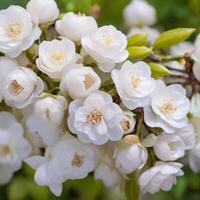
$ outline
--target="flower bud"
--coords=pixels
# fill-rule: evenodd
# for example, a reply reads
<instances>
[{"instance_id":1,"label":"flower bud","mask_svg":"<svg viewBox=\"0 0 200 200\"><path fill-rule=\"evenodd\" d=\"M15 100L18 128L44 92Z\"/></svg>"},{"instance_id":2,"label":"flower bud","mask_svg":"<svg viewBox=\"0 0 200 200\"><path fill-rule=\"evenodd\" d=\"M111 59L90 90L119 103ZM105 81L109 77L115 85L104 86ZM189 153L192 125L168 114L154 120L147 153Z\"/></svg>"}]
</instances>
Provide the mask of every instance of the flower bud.
<instances>
[{"instance_id":1,"label":"flower bud","mask_svg":"<svg viewBox=\"0 0 200 200\"><path fill-rule=\"evenodd\" d=\"M56 0L30 0L27 5L26 7L29 13L31 13L32 16L38 18L40 24L42 23L46 23L51 22L57 19L59 15L59 10L55 1Z\"/></svg>"},{"instance_id":2,"label":"flower bud","mask_svg":"<svg viewBox=\"0 0 200 200\"><path fill-rule=\"evenodd\" d=\"M148 156L147 150L143 146L138 143L136 144L131 144L133 145L126 144L122 145L117 151L115 157L115 164L118 169L127 174L131 173L138 169L141 169L145 164L147 160Z\"/></svg>"},{"instance_id":3,"label":"flower bud","mask_svg":"<svg viewBox=\"0 0 200 200\"><path fill-rule=\"evenodd\" d=\"M128 111L124 111L123 114L123 118L120 124L121 124L123 130L125 134L127 134L133 132L133 131L135 127L136 121L134 117L134 114L132 112Z\"/></svg>"},{"instance_id":4,"label":"flower bud","mask_svg":"<svg viewBox=\"0 0 200 200\"><path fill-rule=\"evenodd\" d=\"M164 161L173 161L184 156L185 152L185 145L181 138L180 137L176 135L171 135L163 134L159 136L158 135L156 142L153 147L155 153L158 158Z\"/></svg>"},{"instance_id":5,"label":"flower bud","mask_svg":"<svg viewBox=\"0 0 200 200\"><path fill-rule=\"evenodd\" d=\"M23 108L32 103L35 98L43 91L44 87L44 85L41 79L31 70L27 68L21 67L14 70L12 71L6 76L2 86L3 90L3 94L5 101L8 105L13 106L17 108Z\"/></svg>"},{"instance_id":6,"label":"flower bud","mask_svg":"<svg viewBox=\"0 0 200 200\"><path fill-rule=\"evenodd\" d=\"M98 90L100 87L101 81L99 77L94 71L92 68L88 67L81 67L73 69L63 75L60 86L61 91L65 94L68 93L69 95L72 99L83 98L87 97L87 96L93 92Z\"/></svg>"},{"instance_id":7,"label":"flower bud","mask_svg":"<svg viewBox=\"0 0 200 200\"><path fill-rule=\"evenodd\" d=\"M189 158L189 165L192 170L193 171L197 173L198 172L200 172L200 152L199 154L200 150L200 143L199 143L190 151Z\"/></svg>"},{"instance_id":8,"label":"flower bud","mask_svg":"<svg viewBox=\"0 0 200 200\"><path fill-rule=\"evenodd\" d=\"M70 12L65 14L62 20L58 20L56 23L56 29L58 33L62 36L66 37L76 42L78 42L80 41L83 34L88 31L93 29L97 28L97 24L94 18L90 16L87 16L79 14L75 14L72 12Z\"/></svg>"},{"instance_id":9,"label":"flower bud","mask_svg":"<svg viewBox=\"0 0 200 200\"><path fill-rule=\"evenodd\" d=\"M57 127L61 125L63 121L65 111L67 108L67 103L66 99L62 96L47 95L43 94L36 102L34 108L34 112L43 122L52 126Z\"/></svg>"}]
</instances>

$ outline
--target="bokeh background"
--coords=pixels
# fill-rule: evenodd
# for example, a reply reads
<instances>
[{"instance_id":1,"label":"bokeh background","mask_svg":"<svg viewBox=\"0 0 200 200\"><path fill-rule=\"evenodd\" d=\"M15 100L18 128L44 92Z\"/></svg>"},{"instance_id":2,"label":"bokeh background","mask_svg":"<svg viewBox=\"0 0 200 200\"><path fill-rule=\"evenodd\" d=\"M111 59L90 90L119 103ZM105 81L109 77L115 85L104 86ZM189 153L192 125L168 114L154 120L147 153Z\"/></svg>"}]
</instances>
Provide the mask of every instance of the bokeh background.
<instances>
[{"instance_id":1,"label":"bokeh background","mask_svg":"<svg viewBox=\"0 0 200 200\"><path fill-rule=\"evenodd\" d=\"M65 183L63 193L61 197L56 197L51 194L46 187L38 187L33 180L34 171L26 165L24 165L21 171L17 172L11 182L4 186L0 186L0 200L125 200L123 193L115 189L113 190L109 190L105 189L100 181L94 181L91 175L83 180L79 181L68 181ZM200 0L147 0L156 8L158 20L156 26L161 31L176 27L193 27L197 29L196 34L200 33ZM123 25L122 11L125 5L129 3L129 0L56 0L62 13L70 10L83 12L87 14L91 14L91 6L97 3L101 8L98 20L99 25L112 24L116 26L120 29L126 32ZM156 194L143 197L146 200L167 200L171 199L176 200L200 200L200 174L195 174L185 165L184 169L185 175L178 179L177 185L169 192L160 192ZM28 0L0 0L0 9L5 8L12 4L25 6ZM187 160L181 161L187 163ZM194 33L192 40L195 36Z\"/></svg>"}]
</instances>

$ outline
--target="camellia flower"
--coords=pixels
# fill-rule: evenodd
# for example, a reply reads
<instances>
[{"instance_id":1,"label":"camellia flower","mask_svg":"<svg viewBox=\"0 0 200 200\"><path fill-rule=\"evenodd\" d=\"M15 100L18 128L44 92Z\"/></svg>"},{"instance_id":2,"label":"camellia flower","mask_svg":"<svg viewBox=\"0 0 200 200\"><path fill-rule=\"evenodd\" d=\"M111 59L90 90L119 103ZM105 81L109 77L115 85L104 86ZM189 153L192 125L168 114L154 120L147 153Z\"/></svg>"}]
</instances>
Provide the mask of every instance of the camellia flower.
<instances>
[{"instance_id":1,"label":"camellia flower","mask_svg":"<svg viewBox=\"0 0 200 200\"><path fill-rule=\"evenodd\" d=\"M149 4L145 1L141 0L132 0L132 2L125 7L123 15L124 15L124 19L126 26L130 27L137 26L145 26L143 25L149 26L154 25L156 21L156 12L154 7Z\"/></svg>"},{"instance_id":2,"label":"camellia flower","mask_svg":"<svg viewBox=\"0 0 200 200\"><path fill-rule=\"evenodd\" d=\"M62 188L62 183L69 179L80 179L86 177L88 173L94 170L95 168L98 156L98 151L94 146L81 143L76 139L71 136L64 136L54 145L47 148L44 157L40 156L36 156L26 159L26 162L33 167L36 171L35 176L35 180L38 185L44 185L48 186L53 193L58 196L61 194Z\"/></svg>"},{"instance_id":3,"label":"camellia flower","mask_svg":"<svg viewBox=\"0 0 200 200\"><path fill-rule=\"evenodd\" d=\"M58 20L56 23L56 29L58 33L62 36L70 39L76 42L80 42L83 34L88 31L90 31L98 27L96 22L94 18L91 16L87 16L79 14L76 14L72 12L67 12L69 13L66 13L62 19L63 20Z\"/></svg>"},{"instance_id":4,"label":"camellia flower","mask_svg":"<svg viewBox=\"0 0 200 200\"><path fill-rule=\"evenodd\" d=\"M156 141L153 147L155 154L158 158L164 161L174 161L178 159L179 158L183 157L185 154L185 145L181 138L177 135L163 134L158 136Z\"/></svg>"},{"instance_id":5,"label":"camellia flower","mask_svg":"<svg viewBox=\"0 0 200 200\"><path fill-rule=\"evenodd\" d=\"M115 27L110 25L111 26L104 26L89 31L84 34L81 41L82 46L87 53L96 61L98 66L101 70L105 72L109 72L114 68L116 63L121 63L127 59L128 55L128 51L126 51L127 41L126 37L122 32L118 31Z\"/></svg>"},{"instance_id":6,"label":"camellia flower","mask_svg":"<svg viewBox=\"0 0 200 200\"><path fill-rule=\"evenodd\" d=\"M8 105L10 105L19 108L23 108L32 103L35 98L43 91L44 87L43 81L31 70L27 68L21 67L14 70L12 71L6 76L2 86L4 99Z\"/></svg>"},{"instance_id":7,"label":"camellia flower","mask_svg":"<svg viewBox=\"0 0 200 200\"><path fill-rule=\"evenodd\" d=\"M27 5L26 8L31 15L37 18L38 18L40 24L42 23L46 23L51 22L57 19L59 15L59 10L55 1L56 0L30 0ZM47 6L48 4L48 8L47 10ZM44 11L45 9L45 13Z\"/></svg>"},{"instance_id":8,"label":"camellia flower","mask_svg":"<svg viewBox=\"0 0 200 200\"><path fill-rule=\"evenodd\" d=\"M128 34L128 37L138 34L143 33L147 33L148 35L148 42L151 44L153 44L156 39L157 39L160 34L159 31L154 28L152 28L144 26L145 27L139 27L141 28L137 27L132 27Z\"/></svg>"},{"instance_id":9,"label":"camellia flower","mask_svg":"<svg viewBox=\"0 0 200 200\"><path fill-rule=\"evenodd\" d=\"M7 74L18 67L18 66L17 62L9 58L5 57L0 57L0 73L1 71L0 76L0 86L3 86L2 85ZM3 97L2 91L2 87L1 87L0 88L0 102L2 101Z\"/></svg>"},{"instance_id":10,"label":"camellia flower","mask_svg":"<svg viewBox=\"0 0 200 200\"><path fill-rule=\"evenodd\" d=\"M44 92L35 103L33 112L27 117L26 125L31 133L31 134L36 132L40 135L46 145L51 145L55 143L58 140L63 128L63 123L65 111L67 108L67 103L66 99L62 96L46 94Z\"/></svg>"},{"instance_id":11,"label":"camellia flower","mask_svg":"<svg viewBox=\"0 0 200 200\"><path fill-rule=\"evenodd\" d=\"M111 75L116 87L118 93L121 98L122 101L125 106L130 109L134 109L138 107L142 107L149 104L150 100L150 96L154 89L156 85L155 79L151 78L151 72L150 68L146 63L141 61L139 62L134 63L134 64L129 61L126 61L122 66L120 70L116 69L113 70Z\"/></svg>"},{"instance_id":12,"label":"camellia flower","mask_svg":"<svg viewBox=\"0 0 200 200\"><path fill-rule=\"evenodd\" d=\"M100 87L101 83L101 81L99 77L92 68L88 67L80 66L82 67L75 68L63 74L61 81L60 88L63 94L68 94L72 99L83 98L87 97L87 96L93 92L97 91Z\"/></svg>"},{"instance_id":13,"label":"camellia flower","mask_svg":"<svg viewBox=\"0 0 200 200\"><path fill-rule=\"evenodd\" d=\"M91 94L84 100L82 99L78 99L71 102L69 106L69 112L68 125L69 129L72 133L76 134L81 141L85 143L95 143L93 144L101 145L105 143L109 140L113 141L117 141L121 139L123 135L123 130L120 124L122 117L122 111L117 104L113 103L112 99L110 95L104 92L99 91Z\"/></svg>"},{"instance_id":14,"label":"camellia flower","mask_svg":"<svg viewBox=\"0 0 200 200\"><path fill-rule=\"evenodd\" d=\"M11 6L8 8L0 11L0 25L1 29L0 38L0 52L4 53L12 57L16 57L20 55L22 51L26 50L32 45L34 41L38 39L41 33L37 23L36 23L28 12L23 8L19 6Z\"/></svg>"},{"instance_id":15,"label":"camellia flower","mask_svg":"<svg viewBox=\"0 0 200 200\"><path fill-rule=\"evenodd\" d=\"M157 86L153 93L152 94L151 98L151 102L149 106L144 107L144 119L146 124L151 127L159 127L163 129L166 133L173 133L178 128L182 128L186 126L188 122L187 114L189 113L190 109L190 102L188 98L186 96L186 92L184 88L180 85L176 84L173 84L169 86L165 86L164 82L158 81Z\"/></svg>"},{"instance_id":16,"label":"camellia flower","mask_svg":"<svg viewBox=\"0 0 200 200\"><path fill-rule=\"evenodd\" d=\"M183 175L183 171L181 169L183 165L179 163L173 162L167 162L169 163L161 162L157 162L154 166L143 173L142 174L139 178L139 182L141 189L142 192L144 193L148 192L151 193L155 193L159 191L161 189L165 191L169 191L172 187L172 185L176 183L176 178L177 176L181 176Z\"/></svg>"},{"instance_id":17,"label":"camellia flower","mask_svg":"<svg viewBox=\"0 0 200 200\"><path fill-rule=\"evenodd\" d=\"M15 118L11 113L7 112L0 112L0 174L1 172L0 179L0 184L4 184L8 182L11 178L13 173L14 172L20 169L22 164L22 160L27 157L28 157L31 152L31 147L27 140L23 137L23 127L17 122Z\"/></svg>"},{"instance_id":18,"label":"camellia flower","mask_svg":"<svg viewBox=\"0 0 200 200\"><path fill-rule=\"evenodd\" d=\"M115 164L118 169L123 172L127 174L129 174L137 170L137 169L141 169L145 164L147 160L148 156L147 150L143 146L138 143L134 143L136 144L121 144L118 148L115 154Z\"/></svg>"},{"instance_id":19,"label":"camellia flower","mask_svg":"<svg viewBox=\"0 0 200 200\"><path fill-rule=\"evenodd\" d=\"M71 41L67 39L64 39L60 40L44 41L40 44L39 49L39 58L36 60L37 66L41 71L45 73L53 79L58 80L60 80L63 72L65 68L66 68L71 65L69 64L74 64L78 62L80 58L80 56L76 53L75 44Z\"/></svg>"}]
</instances>

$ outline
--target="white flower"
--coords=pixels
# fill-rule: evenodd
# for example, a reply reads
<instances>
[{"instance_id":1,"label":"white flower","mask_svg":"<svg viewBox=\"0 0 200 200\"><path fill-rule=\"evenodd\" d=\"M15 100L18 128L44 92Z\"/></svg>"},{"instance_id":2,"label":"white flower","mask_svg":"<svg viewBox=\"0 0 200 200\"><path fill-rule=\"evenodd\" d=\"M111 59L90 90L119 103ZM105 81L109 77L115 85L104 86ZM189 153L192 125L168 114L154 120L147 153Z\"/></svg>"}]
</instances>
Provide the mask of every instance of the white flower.
<instances>
[{"instance_id":1,"label":"white flower","mask_svg":"<svg viewBox=\"0 0 200 200\"><path fill-rule=\"evenodd\" d=\"M146 63L141 61L139 62L134 63L134 64L129 61L126 61L122 66L120 70L116 69L113 70L111 75L117 89L117 91L122 100L123 103L126 107L130 109L134 109L138 107L142 107L148 105L150 101L150 96L154 89L156 85L155 79L151 78L151 72L150 68Z\"/></svg>"},{"instance_id":2,"label":"white flower","mask_svg":"<svg viewBox=\"0 0 200 200\"><path fill-rule=\"evenodd\" d=\"M189 163L190 167L193 171L197 173L198 172L200 172L200 143L197 143L195 147L190 151L189 158Z\"/></svg>"},{"instance_id":3,"label":"white flower","mask_svg":"<svg viewBox=\"0 0 200 200\"><path fill-rule=\"evenodd\" d=\"M143 25L149 26L154 25L156 21L156 12L154 7L149 4L145 1L141 0L132 0L132 2L125 7L123 15L124 15L124 21L126 25L126 26L130 27L137 26L145 26Z\"/></svg>"},{"instance_id":4,"label":"white flower","mask_svg":"<svg viewBox=\"0 0 200 200\"><path fill-rule=\"evenodd\" d=\"M183 157L185 154L185 145L181 138L177 135L176 135L163 134L158 136L156 141L153 147L155 154L158 158L164 161L174 161L178 159L179 158Z\"/></svg>"},{"instance_id":5,"label":"white flower","mask_svg":"<svg viewBox=\"0 0 200 200\"><path fill-rule=\"evenodd\" d=\"M139 182L141 189L142 192L144 193L148 192L151 193L155 193L159 191L161 189L165 191L170 191L174 183L175 185L176 183L176 178L177 176L181 176L183 175L183 171L180 169L184 166L182 164L174 162L170 162L166 163L162 162L157 162L154 166L143 173L139 178Z\"/></svg>"},{"instance_id":6,"label":"white flower","mask_svg":"<svg viewBox=\"0 0 200 200\"><path fill-rule=\"evenodd\" d=\"M101 180L107 188L112 188L120 184L122 180L122 174L115 166L115 162L113 157L116 147L115 143L111 142L108 142L108 143L101 147L101 156L98 163L94 173L94 178L97 180Z\"/></svg>"},{"instance_id":7,"label":"white flower","mask_svg":"<svg viewBox=\"0 0 200 200\"><path fill-rule=\"evenodd\" d=\"M35 98L43 91L44 87L44 85L42 81L33 71L28 68L21 67L14 70L12 71L6 76L2 86L3 90L3 95L5 100L7 104L18 108L23 108L32 103Z\"/></svg>"},{"instance_id":8,"label":"white flower","mask_svg":"<svg viewBox=\"0 0 200 200\"><path fill-rule=\"evenodd\" d=\"M194 45L194 51L192 55L192 57L194 60L195 61L199 63L200 63L200 34L199 34L196 39Z\"/></svg>"},{"instance_id":9,"label":"white flower","mask_svg":"<svg viewBox=\"0 0 200 200\"><path fill-rule=\"evenodd\" d=\"M2 85L5 78L7 74L18 67L18 64L13 60L9 58L5 57L0 57L0 73L1 71L0 76L0 102L1 102L3 98L2 89Z\"/></svg>"},{"instance_id":10,"label":"white flower","mask_svg":"<svg viewBox=\"0 0 200 200\"><path fill-rule=\"evenodd\" d=\"M85 33L82 38L81 43L85 51L96 61L98 66L102 71L106 72L110 72L115 66L115 64L120 63L127 59L128 55L128 51L126 51L127 44L127 40L125 35L121 32L116 29L115 27L110 25L111 26L102 26L102 27L91 30Z\"/></svg>"},{"instance_id":11,"label":"white flower","mask_svg":"<svg viewBox=\"0 0 200 200\"><path fill-rule=\"evenodd\" d=\"M98 150L93 146L80 143L78 140L70 136L59 139L61 140L53 146L47 148L45 153L45 157L41 157L37 156L27 159L26 158L26 162L31 165L35 170L36 168L35 179L36 183L40 185L44 185L49 186L51 191L57 196L61 194L62 188L62 183L69 179L81 179L87 176L89 172L93 171L95 168L98 156Z\"/></svg>"},{"instance_id":12,"label":"white flower","mask_svg":"<svg viewBox=\"0 0 200 200\"><path fill-rule=\"evenodd\" d=\"M27 157L28 157L31 152L31 147L27 140L23 137L23 129L22 125L17 122L15 118L11 113L5 112L0 112L0 175L0 184L4 184L8 182L11 178L13 173L14 172L20 169L22 164L22 160Z\"/></svg>"},{"instance_id":13,"label":"white flower","mask_svg":"<svg viewBox=\"0 0 200 200\"><path fill-rule=\"evenodd\" d=\"M200 118L198 117L192 117L191 122L195 130L196 135L197 143L200 143Z\"/></svg>"},{"instance_id":14,"label":"white flower","mask_svg":"<svg viewBox=\"0 0 200 200\"><path fill-rule=\"evenodd\" d=\"M169 86L165 86L164 82L158 81L157 86L153 93L152 93L150 106L148 106L144 107L144 119L146 124L151 127L159 127L163 129L166 133L173 133L176 129L181 128L182 128L187 125L188 121L187 114L189 113L190 109L190 102L188 98L186 96L186 92L184 88L180 85L176 84L173 84Z\"/></svg>"},{"instance_id":15,"label":"white flower","mask_svg":"<svg viewBox=\"0 0 200 200\"><path fill-rule=\"evenodd\" d=\"M194 49L194 45L190 42L183 42L179 44L172 47L171 46L170 52L172 55L179 56L184 56L186 54L190 54L192 53Z\"/></svg>"},{"instance_id":16,"label":"white flower","mask_svg":"<svg viewBox=\"0 0 200 200\"><path fill-rule=\"evenodd\" d=\"M139 27L141 28L135 27L131 28L131 29L128 34L128 37L138 34L143 33L147 33L148 35L148 42L151 44L153 44L156 39L157 39L160 34L159 31L154 28L152 28L144 26L145 27Z\"/></svg>"},{"instance_id":17,"label":"white flower","mask_svg":"<svg viewBox=\"0 0 200 200\"><path fill-rule=\"evenodd\" d=\"M69 106L69 110L68 125L69 129L72 133L76 134L81 141L85 143L93 143L99 145L101 145L105 143L109 140L113 141L117 141L121 139L123 135L123 131L120 123L122 119L122 111L118 105L113 102L111 96L104 92L97 91L91 94L84 100L82 99L78 99L71 102Z\"/></svg>"},{"instance_id":18,"label":"white flower","mask_svg":"<svg viewBox=\"0 0 200 200\"><path fill-rule=\"evenodd\" d=\"M193 74L195 78L199 81L200 81L200 62L196 61L197 62L194 62L192 70L193 70Z\"/></svg>"},{"instance_id":19,"label":"white flower","mask_svg":"<svg viewBox=\"0 0 200 200\"><path fill-rule=\"evenodd\" d=\"M67 108L67 104L66 99L62 96L56 96L54 95L42 94L36 102L32 111L27 117L26 115L26 124L28 129L31 135L32 134L37 133L42 139L45 145L52 145L56 142L57 142L62 132L64 123L64 119L65 111Z\"/></svg>"},{"instance_id":20,"label":"white flower","mask_svg":"<svg viewBox=\"0 0 200 200\"><path fill-rule=\"evenodd\" d=\"M45 73L53 79L58 80L60 80L61 77L64 69L70 66L70 64L74 64L77 63L81 56L76 53L75 44L71 41L67 39L63 39L61 40L44 41L40 44L39 49L39 58L36 60L37 66L41 71Z\"/></svg>"},{"instance_id":21,"label":"white flower","mask_svg":"<svg viewBox=\"0 0 200 200\"><path fill-rule=\"evenodd\" d=\"M180 129L177 129L174 134L178 135L181 138L185 145L185 149L188 150L194 147L196 142L196 136L194 128L192 124L190 123L189 122L186 126Z\"/></svg>"},{"instance_id":22,"label":"white flower","mask_svg":"<svg viewBox=\"0 0 200 200\"><path fill-rule=\"evenodd\" d=\"M34 41L38 39L41 33L41 32L36 22L34 22L30 14L23 8L19 6L11 6L8 8L0 11L0 25L1 29L0 38L0 52L4 53L12 57L16 57L20 55L22 51L26 50L27 49L32 45Z\"/></svg>"},{"instance_id":23,"label":"white flower","mask_svg":"<svg viewBox=\"0 0 200 200\"><path fill-rule=\"evenodd\" d=\"M60 89L63 94L68 94L72 99L83 98L87 97L87 96L93 92L97 91L100 87L101 83L101 81L99 77L92 68L81 66L83 67L75 68L66 73L64 73L61 80Z\"/></svg>"},{"instance_id":24,"label":"white flower","mask_svg":"<svg viewBox=\"0 0 200 200\"><path fill-rule=\"evenodd\" d=\"M130 111L123 111L123 118L121 122L120 123L125 134L127 134L133 132L133 131L135 127L136 121L134 117L134 114Z\"/></svg>"},{"instance_id":25,"label":"white flower","mask_svg":"<svg viewBox=\"0 0 200 200\"><path fill-rule=\"evenodd\" d=\"M147 160L148 156L147 150L143 146L138 143L134 144L124 144L119 147L118 148L116 153L115 154L115 164L118 169L127 174L131 173L137 170L137 169L141 169L145 164Z\"/></svg>"},{"instance_id":26,"label":"white flower","mask_svg":"<svg viewBox=\"0 0 200 200\"><path fill-rule=\"evenodd\" d=\"M42 23L46 23L51 22L57 19L59 15L59 10L55 1L56 0L30 0L27 5L26 8L29 13L31 13L31 15L37 18L38 18L40 24Z\"/></svg>"},{"instance_id":27,"label":"white flower","mask_svg":"<svg viewBox=\"0 0 200 200\"><path fill-rule=\"evenodd\" d=\"M39 97L39 98L35 103L34 108L34 112L38 118L39 117L44 123L51 125L49 126L57 127L61 125L63 121L65 113L65 111L67 108L67 103L66 99L62 96L56 95L49 95L44 93L44 94Z\"/></svg>"},{"instance_id":28,"label":"white flower","mask_svg":"<svg viewBox=\"0 0 200 200\"><path fill-rule=\"evenodd\" d=\"M66 37L76 42L80 42L81 40L82 35L86 32L96 28L98 27L96 22L94 18L91 16L87 16L79 14L76 14L72 12L69 12L65 14L62 20L58 20L56 23L56 29L58 33L62 36Z\"/></svg>"}]
</instances>

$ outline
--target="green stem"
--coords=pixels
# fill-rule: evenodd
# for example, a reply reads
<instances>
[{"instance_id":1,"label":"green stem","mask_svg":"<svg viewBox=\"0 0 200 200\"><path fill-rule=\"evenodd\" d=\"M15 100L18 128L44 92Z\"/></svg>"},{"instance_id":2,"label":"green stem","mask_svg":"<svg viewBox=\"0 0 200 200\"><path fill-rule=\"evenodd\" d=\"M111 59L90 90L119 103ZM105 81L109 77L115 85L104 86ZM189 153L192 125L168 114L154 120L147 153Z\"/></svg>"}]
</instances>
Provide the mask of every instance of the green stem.
<instances>
[{"instance_id":1,"label":"green stem","mask_svg":"<svg viewBox=\"0 0 200 200\"><path fill-rule=\"evenodd\" d=\"M138 200L140 195L140 188L138 182L138 177L137 172L135 172L129 175L129 180L126 181L125 186L125 192L127 200Z\"/></svg>"}]
</instances>

